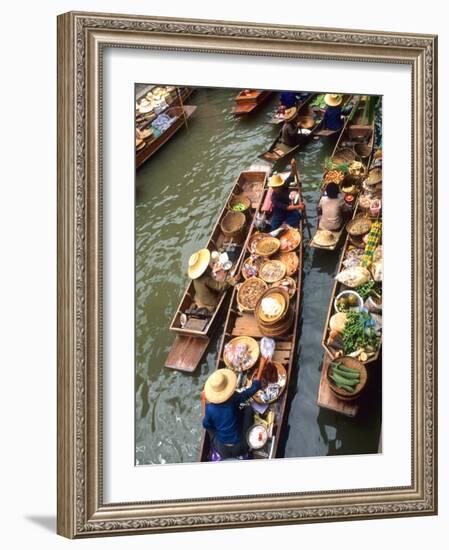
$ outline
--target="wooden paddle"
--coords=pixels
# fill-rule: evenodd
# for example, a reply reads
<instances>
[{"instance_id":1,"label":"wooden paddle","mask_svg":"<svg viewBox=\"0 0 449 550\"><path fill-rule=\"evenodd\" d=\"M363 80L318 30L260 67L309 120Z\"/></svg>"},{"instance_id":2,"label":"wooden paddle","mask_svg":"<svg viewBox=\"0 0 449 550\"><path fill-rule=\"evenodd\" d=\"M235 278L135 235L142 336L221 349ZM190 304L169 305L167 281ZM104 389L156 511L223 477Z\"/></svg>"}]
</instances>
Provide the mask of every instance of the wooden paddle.
<instances>
[{"instance_id":1,"label":"wooden paddle","mask_svg":"<svg viewBox=\"0 0 449 550\"><path fill-rule=\"evenodd\" d=\"M304 203L302 193L300 180L299 175L297 168L297 164L295 159L292 159L291 164L292 168L292 172L294 172L295 178L297 182L298 186L299 195L300 203L301 201L304 205L303 213L305 222L306 222L306 226L308 231L309 240L312 240L312 238L310 226L308 219L305 203Z\"/></svg>"},{"instance_id":2,"label":"wooden paddle","mask_svg":"<svg viewBox=\"0 0 449 550\"><path fill-rule=\"evenodd\" d=\"M176 89L178 97L183 114L184 121L186 128L188 128L187 117L185 111L181 94L179 87L176 87Z\"/></svg>"}]
</instances>

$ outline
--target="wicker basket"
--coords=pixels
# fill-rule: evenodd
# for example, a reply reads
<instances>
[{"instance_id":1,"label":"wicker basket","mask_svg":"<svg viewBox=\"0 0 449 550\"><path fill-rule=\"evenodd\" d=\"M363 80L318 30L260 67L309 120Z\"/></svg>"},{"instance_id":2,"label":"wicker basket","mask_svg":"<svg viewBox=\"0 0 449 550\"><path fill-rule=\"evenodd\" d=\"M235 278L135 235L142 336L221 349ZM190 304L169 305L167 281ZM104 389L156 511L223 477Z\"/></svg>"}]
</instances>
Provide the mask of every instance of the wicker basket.
<instances>
[{"instance_id":1,"label":"wicker basket","mask_svg":"<svg viewBox=\"0 0 449 550\"><path fill-rule=\"evenodd\" d=\"M348 401L358 398L365 387L367 382L367 371L363 363L351 357L344 356L335 360L335 362L341 363L345 366L357 370L360 374L360 381L353 391L355 392L349 392L343 388L339 388L329 376L331 367L329 364L326 378L330 388L335 395L340 399Z\"/></svg>"},{"instance_id":2,"label":"wicker basket","mask_svg":"<svg viewBox=\"0 0 449 550\"><path fill-rule=\"evenodd\" d=\"M233 240L234 242L239 243L243 242L244 238L244 231L246 223L246 217L244 213L240 212L228 211L223 218L220 225L222 231L225 236Z\"/></svg>"},{"instance_id":3,"label":"wicker basket","mask_svg":"<svg viewBox=\"0 0 449 550\"><path fill-rule=\"evenodd\" d=\"M253 367L256 363L259 357L260 352L258 343L255 339L248 336L241 336L235 338L231 340L228 344L235 345L241 343L247 345L251 356L251 364L243 370L248 370ZM225 350L223 350L223 360L227 367L233 370L236 370L230 362L228 358Z\"/></svg>"},{"instance_id":4,"label":"wicker basket","mask_svg":"<svg viewBox=\"0 0 449 550\"><path fill-rule=\"evenodd\" d=\"M281 244L279 239L269 236L267 236L257 241L255 245L255 253L260 256L264 257L268 257L273 255L278 252Z\"/></svg>"},{"instance_id":5,"label":"wicker basket","mask_svg":"<svg viewBox=\"0 0 449 550\"><path fill-rule=\"evenodd\" d=\"M349 148L340 148L342 149L338 149L334 156L330 159L334 165L344 164L348 164L353 161L355 160L355 154L353 150Z\"/></svg>"},{"instance_id":6,"label":"wicker basket","mask_svg":"<svg viewBox=\"0 0 449 550\"><path fill-rule=\"evenodd\" d=\"M276 328L276 326L284 320L288 313L290 302L290 297L288 291L279 287L271 287L264 292L259 299L256 306L254 315L259 326L259 328L266 327ZM261 307L262 300L269 297L272 297L279 300L282 305L282 311L274 318L269 318L262 312Z\"/></svg>"},{"instance_id":7,"label":"wicker basket","mask_svg":"<svg viewBox=\"0 0 449 550\"><path fill-rule=\"evenodd\" d=\"M240 194L241 195L236 195L232 196L228 203L228 209L233 212L240 212L245 213L250 209L251 205L251 201L246 195ZM242 204L243 206L242 210L234 210L234 206L238 205L236 204Z\"/></svg>"},{"instance_id":8,"label":"wicker basket","mask_svg":"<svg viewBox=\"0 0 449 550\"><path fill-rule=\"evenodd\" d=\"M366 144L362 143L358 143L353 147L356 157L357 157L363 160L367 159L370 155L372 151L372 147Z\"/></svg>"},{"instance_id":9,"label":"wicker basket","mask_svg":"<svg viewBox=\"0 0 449 550\"><path fill-rule=\"evenodd\" d=\"M237 295L237 301L239 306L241 310L249 312L254 310L260 297L268 288L266 283L261 279L257 277L251 277L243 282L239 287ZM256 295L254 298L254 304L246 302L246 304L242 298L243 294L248 286L254 287L254 292Z\"/></svg>"}]
</instances>

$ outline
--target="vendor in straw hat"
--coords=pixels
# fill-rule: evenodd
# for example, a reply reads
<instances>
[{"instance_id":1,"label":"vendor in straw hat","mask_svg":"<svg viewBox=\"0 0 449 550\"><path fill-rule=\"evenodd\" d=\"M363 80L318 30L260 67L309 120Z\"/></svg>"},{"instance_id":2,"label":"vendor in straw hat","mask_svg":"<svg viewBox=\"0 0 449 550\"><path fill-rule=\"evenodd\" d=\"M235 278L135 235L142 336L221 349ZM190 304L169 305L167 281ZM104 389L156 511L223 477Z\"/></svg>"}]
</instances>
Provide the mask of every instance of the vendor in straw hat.
<instances>
[{"instance_id":1,"label":"vendor in straw hat","mask_svg":"<svg viewBox=\"0 0 449 550\"><path fill-rule=\"evenodd\" d=\"M352 207L345 202L343 198L339 196L339 186L333 182L329 182L326 187L322 197L319 202L317 208L317 212L319 219L319 229L331 231L339 231L345 222L346 219L352 211Z\"/></svg>"},{"instance_id":2,"label":"vendor in straw hat","mask_svg":"<svg viewBox=\"0 0 449 550\"><path fill-rule=\"evenodd\" d=\"M285 110L284 118L284 122L281 133L281 142L290 147L293 147L297 145L299 140L300 135L298 132L298 126L296 121L297 113L297 107L292 107Z\"/></svg>"},{"instance_id":3,"label":"vendor in straw hat","mask_svg":"<svg viewBox=\"0 0 449 550\"><path fill-rule=\"evenodd\" d=\"M342 110L342 103L343 99L341 94L327 94L324 96L324 100L327 106L321 125L320 124L321 129L326 129L330 130L337 131L341 129L344 123L344 119L342 117L343 114L347 114ZM353 108L349 105L349 109Z\"/></svg>"},{"instance_id":4,"label":"vendor in straw hat","mask_svg":"<svg viewBox=\"0 0 449 550\"><path fill-rule=\"evenodd\" d=\"M211 253L206 247L191 255L188 264L188 275L193 281L195 292L195 302L200 307L205 307L209 309L215 308L219 302L222 292L226 290L230 285L235 285L239 277L230 277L227 281L221 282L217 281L212 275L211 262Z\"/></svg>"},{"instance_id":5,"label":"vendor in straw hat","mask_svg":"<svg viewBox=\"0 0 449 550\"><path fill-rule=\"evenodd\" d=\"M226 368L220 368L210 375L205 384L202 396L205 407L205 412L203 420L203 426L209 433L212 447L224 458L231 458L246 454L248 450L246 435L253 421L252 409L248 406L241 410L241 405L256 393L261 387L260 379L262 372L261 367L253 380L251 387L240 392L236 392L237 378L233 370Z\"/></svg>"},{"instance_id":6,"label":"vendor in straw hat","mask_svg":"<svg viewBox=\"0 0 449 550\"><path fill-rule=\"evenodd\" d=\"M296 168L296 161L293 159L291 163L291 171L288 177L284 180L282 176L278 174L274 174L268 181L268 186L273 189L272 200L272 209L271 230L275 230L285 223L293 227L298 227L301 216L300 212L304 209L304 203L292 204L290 198L290 193L289 184L293 181Z\"/></svg>"}]
</instances>

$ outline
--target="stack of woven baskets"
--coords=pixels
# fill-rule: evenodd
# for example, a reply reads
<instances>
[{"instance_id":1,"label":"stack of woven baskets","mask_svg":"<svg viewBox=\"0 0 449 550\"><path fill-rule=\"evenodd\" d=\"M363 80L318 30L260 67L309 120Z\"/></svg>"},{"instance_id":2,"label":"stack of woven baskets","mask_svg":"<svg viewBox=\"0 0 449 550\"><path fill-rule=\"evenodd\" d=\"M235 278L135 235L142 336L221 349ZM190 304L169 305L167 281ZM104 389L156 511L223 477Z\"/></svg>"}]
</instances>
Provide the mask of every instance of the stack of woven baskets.
<instances>
[{"instance_id":1,"label":"stack of woven baskets","mask_svg":"<svg viewBox=\"0 0 449 550\"><path fill-rule=\"evenodd\" d=\"M254 313L260 331L264 336L277 337L287 334L291 328L294 320L294 311L290 304L290 299L288 291L280 287L271 287L264 292L258 301Z\"/></svg>"}]
</instances>

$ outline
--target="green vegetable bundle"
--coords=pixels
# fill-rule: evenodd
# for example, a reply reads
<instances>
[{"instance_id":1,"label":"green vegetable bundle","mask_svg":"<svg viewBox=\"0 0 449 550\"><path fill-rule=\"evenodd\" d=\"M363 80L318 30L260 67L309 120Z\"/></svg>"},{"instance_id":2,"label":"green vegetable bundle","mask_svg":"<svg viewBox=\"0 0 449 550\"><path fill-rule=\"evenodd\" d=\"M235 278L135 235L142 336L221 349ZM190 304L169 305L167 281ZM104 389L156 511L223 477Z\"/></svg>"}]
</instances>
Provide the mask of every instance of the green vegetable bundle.
<instances>
[{"instance_id":1,"label":"green vegetable bundle","mask_svg":"<svg viewBox=\"0 0 449 550\"><path fill-rule=\"evenodd\" d=\"M330 365L330 372L329 376L338 387L344 389L350 393L354 392L356 387L360 382L360 373L355 369L346 366L341 363L332 362Z\"/></svg>"},{"instance_id":2,"label":"green vegetable bundle","mask_svg":"<svg viewBox=\"0 0 449 550\"><path fill-rule=\"evenodd\" d=\"M342 333L343 347L344 352L346 355L362 348L364 349L371 348L375 350L378 348L380 338L374 327L374 322L369 314L362 311L349 311L347 314L347 319Z\"/></svg>"},{"instance_id":3,"label":"green vegetable bundle","mask_svg":"<svg viewBox=\"0 0 449 550\"><path fill-rule=\"evenodd\" d=\"M373 280L371 280L366 283L360 286L355 289L357 293L361 296L364 301L368 296L372 295L380 299L381 297L381 285Z\"/></svg>"}]
</instances>

